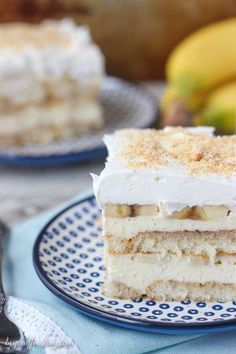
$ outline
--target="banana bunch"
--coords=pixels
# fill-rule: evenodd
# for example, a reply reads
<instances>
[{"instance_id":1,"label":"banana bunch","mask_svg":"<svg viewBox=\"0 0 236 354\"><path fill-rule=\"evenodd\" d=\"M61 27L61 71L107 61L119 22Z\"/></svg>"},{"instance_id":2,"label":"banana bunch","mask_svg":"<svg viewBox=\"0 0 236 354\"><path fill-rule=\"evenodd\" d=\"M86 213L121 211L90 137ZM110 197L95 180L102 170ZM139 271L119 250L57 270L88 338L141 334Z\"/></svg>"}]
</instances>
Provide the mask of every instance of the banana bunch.
<instances>
[{"instance_id":1,"label":"banana bunch","mask_svg":"<svg viewBox=\"0 0 236 354\"><path fill-rule=\"evenodd\" d=\"M169 111L175 102L180 102L191 115L193 118L193 123L199 125L212 125L222 132L227 133L232 133L236 131L236 17L231 19L212 24L197 31L182 41L173 51L167 61L166 73L168 84L161 105L161 109L164 116L167 116Z\"/></svg>"}]
</instances>

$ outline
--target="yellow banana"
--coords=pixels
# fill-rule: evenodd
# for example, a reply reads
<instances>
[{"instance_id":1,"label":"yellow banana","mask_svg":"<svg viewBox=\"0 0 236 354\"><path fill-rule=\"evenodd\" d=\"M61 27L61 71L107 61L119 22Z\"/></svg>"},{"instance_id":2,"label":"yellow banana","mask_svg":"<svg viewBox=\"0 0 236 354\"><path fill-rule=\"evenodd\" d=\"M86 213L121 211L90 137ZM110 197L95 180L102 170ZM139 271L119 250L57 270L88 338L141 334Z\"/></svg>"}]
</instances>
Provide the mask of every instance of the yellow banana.
<instances>
[{"instance_id":1,"label":"yellow banana","mask_svg":"<svg viewBox=\"0 0 236 354\"><path fill-rule=\"evenodd\" d=\"M230 81L236 78L236 18L226 20L212 24L197 31L186 38L174 49L167 62L166 75L171 85L175 87L178 96L187 97L209 91L227 81Z\"/></svg>"},{"instance_id":2,"label":"yellow banana","mask_svg":"<svg viewBox=\"0 0 236 354\"><path fill-rule=\"evenodd\" d=\"M210 94L207 100L203 110L195 117L194 122L197 126L199 124L204 125L215 126L218 131L225 133L232 133L236 132L236 82L232 82L219 88Z\"/></svg>"},{"instance_id":3,"label":"yellow banana","mask_svg":"<svg viewBox=\"0 0 236 354\"><path fill-rule=\"evenodd\" d=\"M186 107L187 111L194 112L201 107L206 98L206 94L198 94L190 96L182 96L178 94L177 89L173 86L169 85L171 86L167 86L167 87L162 98L161 105L161 114L165 114L170 106L174 101L179 101L183 103Z\"/></svg>"},{"instance_id":4,"label":"yellow banana","mask_svg":"<svg viewBox=\"0 0 236 354\"><path fill-rule=\"evenodd\" d=\"M164 94L161 101L160 106L161 112L164 113L166 112L171 103L177 99L177 94L175 88L172 86L167 86L164 92Z\"/></svg>"}]
</instances>

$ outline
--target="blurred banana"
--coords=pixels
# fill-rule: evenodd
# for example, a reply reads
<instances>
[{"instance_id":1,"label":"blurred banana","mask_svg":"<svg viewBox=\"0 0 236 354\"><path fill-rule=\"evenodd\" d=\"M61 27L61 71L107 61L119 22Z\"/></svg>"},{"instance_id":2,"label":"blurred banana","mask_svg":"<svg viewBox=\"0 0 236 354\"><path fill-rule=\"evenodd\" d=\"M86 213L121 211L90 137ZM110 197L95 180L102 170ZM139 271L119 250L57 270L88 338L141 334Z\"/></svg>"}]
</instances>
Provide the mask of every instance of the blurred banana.
<instances>
[{"instance_id":1,"label":"blurred banana","mask_svg":"<svg viewBox=\"0 0 236 354\"><path fill-rule=\"evenodd\" d=\"M210 94L203 109L194 119L194 125L204 125L215 126L217 130L218 130L224 133L235 133L236 129L236 81L220 87Z\"/></svg>"},{"instance_id":2,"label":"blurred banana","mask_svg":"<svg viewBox=\"0 0 236 354\"><path fill-rule=\"evenodd\" d=\"M175 101L179 101L183 103L186 107L187 111L194 112L201 107L206 98L206 94L198 94L190 96L185 96L185 97L178 94L177 90L174 86L168 85L165 90L162 99L160 108L162 114L165 114L168 110L171 104Z\"/></svg>"},{"instance_id":3,"label":"blurred banana","mask_svg":"<svg viewBox=\"0 0 236 354\"><path fill-rule=\"evenodd\" d=\"M175 48L168 59L166 73L170 85L174 87L178 97L185 98L187 102L192 95L202 94L210 91L221 84L231 80L236 79L236 18L231 19L212 24L197 31L186 38Z\"/></svg>"},{"instance_id":4,"label":"blurred banana","mask_svg":"<svg viewBox=\"0 0 236 354\"><path fill-rule=\"evenodd\" d=\"M160 109L162 113L165 113L172 102L176 100L177 98L177 94L175 88L172 86L167 86L165 89L160 105Z\"/></svg>"}]
</instances>

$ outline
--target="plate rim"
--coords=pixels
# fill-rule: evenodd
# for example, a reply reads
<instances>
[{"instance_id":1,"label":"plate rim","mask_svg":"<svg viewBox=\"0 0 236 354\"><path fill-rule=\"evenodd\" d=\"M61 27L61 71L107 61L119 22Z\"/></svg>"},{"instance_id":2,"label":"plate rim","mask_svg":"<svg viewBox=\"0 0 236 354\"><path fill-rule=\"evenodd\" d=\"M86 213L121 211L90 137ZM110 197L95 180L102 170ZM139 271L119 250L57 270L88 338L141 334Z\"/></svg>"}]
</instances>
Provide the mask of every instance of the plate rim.
<instances>
[{"instance_id":1,"label":"plate rim","mask_svg":"<svg viewBox=\"0 0 236 354\"><path fill-rule=\"evenodd\" d=\"M31 156L9 155L0 155L0 163L2 166L25 167L54 167L70 165L78 163L87 162L91 161L92 159L103 158L106 156L107 150L105 146L101 146L90 150L86 150L79 152L57 155L51 154L53 155L35 157Z\"/></svg>"},{"instance_id":2,"label":"plate rim","mask_svg":"<svg viewBox=\"0 0 236 354\"><path fill-rule=\"evenodd\" d=\"M67 165L75 163L80 163L84 162L89 161L94 158L101 158L106 156L106 146L101 144L91 149L87 149L80 151L74 151L67 153L57 153L45 155L37 155L35 156L31 155L11 154L5 153L0 151L0 164L5 166L28 167L43 167L54 166ZM139 93L148 100L150 105L152 108L153 114L148 124L143 124L138 128L144 129L152 126L156 119L158 115L159 109L159 103L158 99L153 96L150 92L141 86L133 82L111 75L107 75L103 80L112 81L117 83L117 85L124 85L127 87L129 87Z\"/></svg>"},{"instance_id":3,"label":"plate rim","mask_svg":"<svg viewBox=\"0 0 236 354\"><path fill-rule=\"evenodd\" d=\"M121 314L113 314L106 312L106 310L97 309L90 305L86 304L79 300L75 300L71 295L67 294L64 290L60 288L49 279L40 262L39 249L43 236L48 227L58 218L68 211L85 202L96 198L92 193L90 195L69 204L69 205L53 215L41 230L39 231L33 246L33 263L36 273L41 281L49 290L61 300L67 303L78 310L82 313L98 320L129 329L131 329L155 333L172 334L204 334L212 332L220 332L232 330L236 329L236 318L234 319L203 323L176 323L149 321L142 319L133 319Z\"/></svg>"}]
</instances>

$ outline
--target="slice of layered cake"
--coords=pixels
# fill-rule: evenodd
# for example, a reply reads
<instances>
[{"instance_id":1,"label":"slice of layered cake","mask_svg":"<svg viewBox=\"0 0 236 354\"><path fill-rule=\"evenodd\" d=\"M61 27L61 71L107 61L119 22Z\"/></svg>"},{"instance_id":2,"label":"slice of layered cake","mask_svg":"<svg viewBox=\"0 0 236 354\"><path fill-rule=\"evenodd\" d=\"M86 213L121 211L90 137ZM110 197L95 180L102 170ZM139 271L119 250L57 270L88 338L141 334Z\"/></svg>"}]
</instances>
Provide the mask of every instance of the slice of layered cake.
<instances>
[{"instance_id":1,"label":"slice of layered cake","mask_svg":"<svg viewBox=\"0 0 236 354\"><path fill-rule=\"evenodd\" d=\"M93 43L87 28L78 26L68 19L60 21L46 21L38 25L33 24L13 23L0 25L0 145L14 145L28 143L47 143L57 139L75 137L99 129L103 122L99 96L104 70L104 60L100 49Z\"/></svg>"},{"instance_id":2,"label":"slice of layered cake","mask_svg":"<svg viewBox=\"0 0 236 354\"><path fill-rule=\"evenodd\" d=\"M94 176L94 190L99 205L103 212L106 275L104 291L109 297L126 298L145 296L156 299L167 300L229 300L236 299L236 136L213 136L211 128L199 127L197 128L167 128L163 130L124 130L105 137L105 141L109 154L105 168L99 176Z\"/></svg>"}]
</instances>

